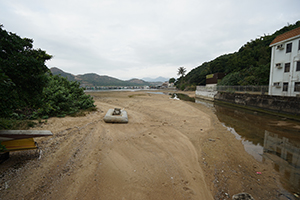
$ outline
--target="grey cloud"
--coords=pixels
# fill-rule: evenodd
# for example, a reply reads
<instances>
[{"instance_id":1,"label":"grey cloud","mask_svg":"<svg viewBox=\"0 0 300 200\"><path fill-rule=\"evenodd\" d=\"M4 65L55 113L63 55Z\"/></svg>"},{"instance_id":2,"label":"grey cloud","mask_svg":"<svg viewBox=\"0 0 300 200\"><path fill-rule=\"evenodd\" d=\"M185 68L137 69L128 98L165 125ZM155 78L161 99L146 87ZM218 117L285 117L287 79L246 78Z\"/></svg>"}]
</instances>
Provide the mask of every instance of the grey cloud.
<instances>
[{"instance_id":1,"label":"grey cloud","mask_svg":"<svg viewBox=\"0 0 300 200\"><path fill-rule=\"evenodd\" d=\"M275 2L271 0L236 1L232 0L213 0L209 1L187 0L170 1L166 0L147 0L143 1L133 0L122 0L100 1L96 0L82 1L44 0L46 1L30 0L26 1L20 0L13 1L1 1L0 21L8 31L15 32L22 37L34 38L34 48L41 48L54 55L53 59L47 63L49 67L55 66L74 74L91 73L104 74L123 79L161 76L170 77L176 77L178 67L184 66L189 70L220 55L237 51L243 44L264 34L271 34L287 24L296 22L300 16L298 9L300 5L299 0L279 0Z\"/></svg>"}]
</instances>

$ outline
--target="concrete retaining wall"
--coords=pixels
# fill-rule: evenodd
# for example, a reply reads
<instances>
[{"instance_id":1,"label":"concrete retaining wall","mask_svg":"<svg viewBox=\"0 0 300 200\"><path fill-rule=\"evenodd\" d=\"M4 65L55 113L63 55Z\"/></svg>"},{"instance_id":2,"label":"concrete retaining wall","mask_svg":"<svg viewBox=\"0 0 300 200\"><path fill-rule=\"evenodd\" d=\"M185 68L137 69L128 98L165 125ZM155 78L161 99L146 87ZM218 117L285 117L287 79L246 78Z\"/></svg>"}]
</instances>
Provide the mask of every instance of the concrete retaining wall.
<instances>
[{"instance_id":1,"label":"concrete retaining wall","mask_svg":"<svg viewBox=\"0 0 300 200\"><path fill-rule=\"evenodd\" d=\"M197 98L203 99L205 100L214 101L214 97L217 93L217 91L197 91L196 89L195 96Z\"/></svg>"},{"instance_id":2,"label":"concrete retaining wall","mask_svg":"<svg viewBox=\"0 0 300 200\"><path fill-rule=\"evenodd\" d=\"M296 115L300 116L300 98L294 97L275 96L265 95L242 94L237 93L218 92L215 96L215 100L218 101L222 101L231 103L243 106L261 109L282 113Z\"/></svg>"},{"instance_id":3,"label":"concrete retaining wall","mask_svg":"<svg viewBox=\"0 0 300 200\"><path fill-rule=\"evenodd\" d=\"M216 86L197 86L195 93L195 97L201 99L212 101L214 101L214 97L217 93L216 88Z\"/></svg>"}]
</instances>

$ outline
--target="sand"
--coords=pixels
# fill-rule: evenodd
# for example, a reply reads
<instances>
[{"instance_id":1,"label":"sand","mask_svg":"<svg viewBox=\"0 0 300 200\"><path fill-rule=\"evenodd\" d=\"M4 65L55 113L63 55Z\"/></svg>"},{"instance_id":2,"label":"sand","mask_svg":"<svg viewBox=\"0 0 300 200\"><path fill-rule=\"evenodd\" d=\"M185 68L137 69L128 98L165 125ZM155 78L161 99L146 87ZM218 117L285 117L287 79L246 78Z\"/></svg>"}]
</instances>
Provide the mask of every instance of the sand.
<instances>
[{"instance_id":1,"label":"sand","mask_svg":"<svg viewBox=\"0 0 300 200\"><path fill-rule=\"evenodd\" d=\"M10 159L0 165L0 199L117 199L121 200L144 199L154 200L183 199L207 200L212 199L231 199L232 195L242 192L248 192L256 199L284 199L279 188L280 184L279 178L271 163L267 162L262 163L257 161L244 150L242 143L221 124L210 109L200 104L171 99L168 95L156 94L141 91L137 92L111 92L91 93L94 98L98 110L81 117L50 118L44 123L34 128L36 130L51 130L54 136L35 139L38 143L42 152L40 156L35 150L10 153ZM104 123L103 118L109 108L123 108L128 112L129 124ZM195 93L190 92L191 97Z\"/></svg>"}]
</instances>

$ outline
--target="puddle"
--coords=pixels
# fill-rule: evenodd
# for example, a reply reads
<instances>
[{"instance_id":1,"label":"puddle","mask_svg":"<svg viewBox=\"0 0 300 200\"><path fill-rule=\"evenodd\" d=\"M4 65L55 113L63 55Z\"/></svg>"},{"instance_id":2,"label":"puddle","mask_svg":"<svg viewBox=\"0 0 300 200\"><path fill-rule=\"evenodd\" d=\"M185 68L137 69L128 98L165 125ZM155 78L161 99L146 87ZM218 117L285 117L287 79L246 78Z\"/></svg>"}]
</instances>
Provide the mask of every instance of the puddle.
<instances>
[{"instance_id":1,"label":"puddle","mask_svg":"<svg viewBox=\"0 0 300 200\"><path fill-rule=\"evenodd\" d=\"M161 92L148 92L146 93L155 94L165 94L167 93Z\"/></svg>"}]
</instances>

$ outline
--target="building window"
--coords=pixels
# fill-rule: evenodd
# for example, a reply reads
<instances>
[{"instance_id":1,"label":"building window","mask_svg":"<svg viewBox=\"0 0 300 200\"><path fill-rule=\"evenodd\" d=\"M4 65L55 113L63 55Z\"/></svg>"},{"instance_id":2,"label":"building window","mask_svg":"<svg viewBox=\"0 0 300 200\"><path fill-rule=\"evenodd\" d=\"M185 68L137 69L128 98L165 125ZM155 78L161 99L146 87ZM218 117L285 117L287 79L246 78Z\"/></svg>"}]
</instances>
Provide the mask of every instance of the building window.
<instances>
[{"instance_id":1,"label":"building window","mask_svg":"<svg viewBox=\"0 0 300 200\"><path fill-rule=\"evenodd\" d=\"M300 61L297 61L296 70L296 71L300 71Z\"/></svg>"},{"instance_id":2,"label":"building window","mask_svg":"<svg viewBox=\"0 0 300 200\"><path fill-rule=\"evenodd\" d=\"M290 72L290 63L285 63L284 73L285 72Z\"/></svg>"},{"instance_id":3,"label":"building window","mask_svg":"<svg viewBox=\"0 0 300 200\"><path fill-rule=\"evenodd\" d=\"M286 83L283 83L283 91L288 91L288 82L284 82Z\"/></svg>"},{"instance_id":4,"label":"building window","mask_svg":"<svg viewBox=\"0 0 300 200\"><path fill-rule=\"evenodd\" d=\"M294 91L296 92L300 92L300 82L295 82L295 86Z\"/></svg>"},{"instance_id":5,"label":"building window","mask_svg":"<svg viewBox=\"0 0 300 200\"><path fill-rule=\"evenodd\" d=\"M292 51L292 43L288 43L286 47L286 53L288 53Z\"/></svg>"}]
</instances>

